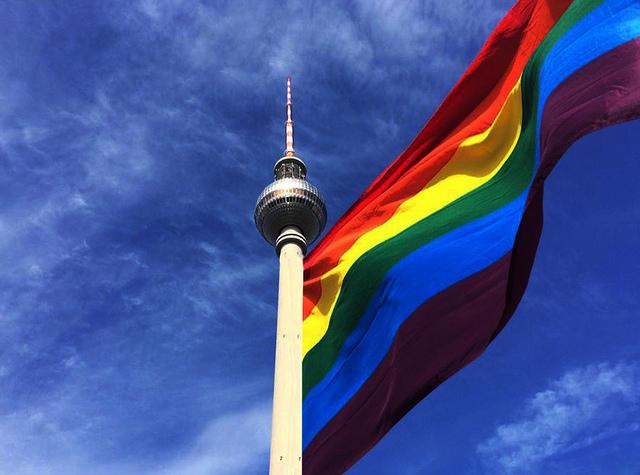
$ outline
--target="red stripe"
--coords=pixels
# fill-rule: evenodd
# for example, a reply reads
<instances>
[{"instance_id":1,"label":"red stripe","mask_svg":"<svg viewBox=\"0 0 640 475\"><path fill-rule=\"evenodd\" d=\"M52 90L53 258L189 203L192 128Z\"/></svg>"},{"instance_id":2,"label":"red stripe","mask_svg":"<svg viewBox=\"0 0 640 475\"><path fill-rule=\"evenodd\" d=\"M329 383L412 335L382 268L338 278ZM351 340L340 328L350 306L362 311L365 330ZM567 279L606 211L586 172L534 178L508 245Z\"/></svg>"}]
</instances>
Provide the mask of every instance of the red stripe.
<instances>
[{"instance_id":1,"label":"red stripe","mask_svg":"<svg viewBox=\"0 0 640 475\"><path fill-rule=\"evenodd\" d=\"M322 296L320 278L337 264L340 258L360 236L388 220L403 202L420 191L451 158L463 140L487 129L497 115L507 96L516 83L530 55L571 2L570 0L555 0L551 6L546 0L521 0L510 11L496 28L478 55L424 128L405 151L383 171L305 259L304 307L303 314L305 319Z\"/></svg>"}]
</instances>

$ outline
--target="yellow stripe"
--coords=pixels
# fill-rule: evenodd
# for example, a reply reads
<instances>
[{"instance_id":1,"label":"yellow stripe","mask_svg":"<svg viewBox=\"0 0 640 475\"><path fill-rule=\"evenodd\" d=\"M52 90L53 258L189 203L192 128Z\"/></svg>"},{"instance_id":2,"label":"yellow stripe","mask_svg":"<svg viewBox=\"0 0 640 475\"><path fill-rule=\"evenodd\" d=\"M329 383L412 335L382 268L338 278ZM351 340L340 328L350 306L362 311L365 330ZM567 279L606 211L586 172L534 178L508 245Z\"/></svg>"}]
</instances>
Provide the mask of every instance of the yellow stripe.
<instances>
[{"instance_id":1,"label":"yellow stripe","mask_svg":"<svg viewBox=\"0 0 640 475\"><path fill-rule=\"evenodd\" d=\"M462 142L451 159L429 183L422 191L403 202L389 220L359 237L349 250L343 254L336 266L321 277L322 294L320 299L303 323L303 357L317 344L327 331L332 313L345 275L358 258L374 247L408 228L487 182L495 175L507 160L515 146L520 135L522 116L522 108L520 80L510 93L493 123L486 131L470 137Z\"/></svg>"}]
</instances>

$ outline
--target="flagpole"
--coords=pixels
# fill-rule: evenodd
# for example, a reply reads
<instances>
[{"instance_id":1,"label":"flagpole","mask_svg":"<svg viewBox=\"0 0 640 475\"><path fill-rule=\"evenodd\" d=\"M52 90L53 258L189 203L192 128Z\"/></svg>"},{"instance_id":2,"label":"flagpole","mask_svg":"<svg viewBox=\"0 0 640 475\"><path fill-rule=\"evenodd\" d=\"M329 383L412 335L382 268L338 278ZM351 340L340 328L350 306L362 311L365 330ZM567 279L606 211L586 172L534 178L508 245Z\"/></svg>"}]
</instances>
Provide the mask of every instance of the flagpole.
<instances>
[{"instance_id":1,"label":"flagpole","mask_svg":"<svg viewBox=\"0 0 640 475\"><path fill-rule=\"evenodd\" d=\"M306 180L306 164L295 154L293 136L291 78L288 77L285 132L285 154L274 165L274 181L264 189L257 201L254 218L258 230L267 241L275 247L279 260L279 282L273 402L270 466L270 475L300 475L302 471L302 320L303 298L303 258L306 253L308 243L313 242L323 230L327 218L325 204L317 188Z\"/></svg>"}]
</instances>

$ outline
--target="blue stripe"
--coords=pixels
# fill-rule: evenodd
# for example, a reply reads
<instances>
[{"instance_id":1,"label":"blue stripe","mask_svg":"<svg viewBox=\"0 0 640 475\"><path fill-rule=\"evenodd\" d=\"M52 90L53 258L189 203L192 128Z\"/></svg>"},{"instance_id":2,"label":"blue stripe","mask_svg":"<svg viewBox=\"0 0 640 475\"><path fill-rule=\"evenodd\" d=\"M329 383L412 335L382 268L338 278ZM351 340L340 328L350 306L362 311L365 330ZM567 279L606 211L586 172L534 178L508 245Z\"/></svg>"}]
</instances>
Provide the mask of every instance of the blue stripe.
<instances>
[{"instance_id":1,"label":"blue stripe","mask_svg":"<svg viewBox=\"0 0 640 475\"><path fill-rule=\"evenodd\" d=\"M592 61L621 45L639 37L640 33L640 2L636 0L610 0L603 3L578 22L558 40L548 53L540 71L538 111L542 111L549 97L558 86L571 75ZM536 168L539 164L540 138L539 131L536 135ZM541 121L544 114L539 113L537 119L537 130L540 131Z\"/></svg>"},{"instance_id":2,"label":"blue stripe","mask_svg":"<svg viewBox=\"0 0 640 475\"><path fill-rule=\"evenodd\" d=\"M356 329L345 343L335 364L321 382L309 392L303 404L303 447L307 446L315 436L355 394L373 372L388 351L400 325L426 300L459 281L489 266L512 248L524 205L525 193L512 203L491 214L457 229L409 255L395 265L388 273ZM556 43L547 56L541 69L539 105L543 106L554 89L574 72L598 57L620 45L640 36L640 6L636 0L611 0L604 3L575 25ZM537 138L536 164L539 163L539 138ZM538 131L541 118L540 113L537 119ZM426 279L415 279L422 274Z\"/></svg>"},{"instance_id":3,"label":"blue stripe","mask_svg":"<svg viewBox=\"0 0 640 475\"><path fill-rule=\"evenodd\" d=\"M465 225L433 241L402 259L388 272L356 328L349 337L342 348L339 356L329 372L308 394L303 403L303 444L305 448L317 433L357 391L385 356L392 343L398 328L424 301L459 281L484 269L502 257L512 248L523 210L526 192L504 207ZM419 279L415 276L425 276Z\"/></svg>"}]
</instances>

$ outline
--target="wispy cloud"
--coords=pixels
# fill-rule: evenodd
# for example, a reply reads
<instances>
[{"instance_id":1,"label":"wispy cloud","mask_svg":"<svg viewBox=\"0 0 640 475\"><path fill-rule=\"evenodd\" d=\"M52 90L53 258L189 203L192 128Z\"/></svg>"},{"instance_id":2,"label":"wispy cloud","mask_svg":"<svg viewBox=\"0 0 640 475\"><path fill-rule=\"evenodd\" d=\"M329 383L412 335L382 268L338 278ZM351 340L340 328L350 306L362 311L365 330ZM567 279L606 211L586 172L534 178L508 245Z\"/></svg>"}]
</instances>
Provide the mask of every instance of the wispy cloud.
<instances>
[{"instance_id":1,"label":"wispy cloud","mask_svg":"<svg viewBox=\"0 0 640 475\"><path fill-rule=\"evenodd\" d=\"M640 415L637 410L640 399L640 375L637 365L626 363L600 363L572 370L526 401L520 418L497 427L494 436L477 446L477 451L493 469L505 473L532 473L546 460L576 450L584 448L621 433L634 432L640 430Z\"/></svg>"},{"instance_id":2,"label":"wispy cloud","mask_svg":"<svg viewBox=\"0 0 640 475\"><path fill-rule=\"evenodd\" d=\"M91 432L94 421L89 420L73 429L65 425L65 421L59 419L61 408L58 402L43 410L29 410L15 413L0 420L0 473L19 475L115 475L202 475L221 474L230 475L262 472L268 463L271 406L267 401L226 413L209 420L189 448L172 456L160 456L144 460L125 461L121 460L96 460L94 448L84 440ZM109 434L104 434L108 442Z\"/></svg>"},{"instance_id":3,"label":"wispy cloud","mask_svg":"<svg viewBox=\"0 0 640 475\"><path fill-rule=\"evenodd\" d=\"M271 406L266 404L262 404L240 411L225 415L210 422L188 453L180 457L166 468L158 473L162 475L177 475L244 474L251 470L255 470L260 467L266 467L268 458L270 426Z\"/></svg>"}]
</instances>

